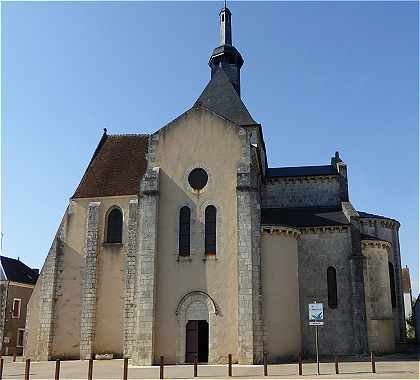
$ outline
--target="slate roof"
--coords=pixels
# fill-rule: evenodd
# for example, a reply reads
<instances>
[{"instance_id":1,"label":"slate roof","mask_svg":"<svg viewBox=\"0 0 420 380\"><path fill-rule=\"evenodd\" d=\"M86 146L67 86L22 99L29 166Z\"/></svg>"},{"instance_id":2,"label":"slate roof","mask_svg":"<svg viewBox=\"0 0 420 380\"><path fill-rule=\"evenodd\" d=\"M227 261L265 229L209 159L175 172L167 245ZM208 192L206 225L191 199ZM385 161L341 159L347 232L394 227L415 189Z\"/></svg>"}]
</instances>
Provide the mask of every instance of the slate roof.
<instances>
[{"instance_id":1,"label":"slate roof","mask_svg":"<svg viewBox=\"0 0 420 380\"><path fill-rule=\"evenodd\" d=\"M327 226L348 225L349 222L341 208L335 207L303 207L299 208L263 208L261 211L261 225L275 225L295 227L316 227Z\"/></svg>"},{"instance_id":2,"label":"slate roof","mask_svg":"<svg viewBox=\"0 0 420 380\"><path fill-rule=\"evenodd\" d=\"M237 124L242 126L258 124L252 117L224 71L220 68L213 76L194 105L200 105Z\"/></svg>"},{"instance_id":3,"label":"slate roof","mask_svg":"<svg viewBox=\"0 0 420 380\"><path fill-rule=\"evenodd\" d=\"M146 155L148 147L148 135L108 135L105 133L99 143L84 175L72 198L85 198L124 195L135 195L139 193L140 180L146 171L147 165Z\"/></svg>"},{"instance_id":4,"label":"slate roof","mask_svg":"<svg viewBox=\"0 0 420 380\"><path fill-rule=\"evenodd\" d=\"M292 167L272 168L268 168L266 175L268 177L291 177L312 176L316 176L337 175L338 173L336 167L331 165L325 165L321 166L308 166Z\"/></svg>"},{"instance_id":5,"label":"slate roof","mask_svg":"<svg viewBox=\"0 0 420 380\"><path fill-rule=\"evenodd\" d=\"M22 283L29 284L35 284L37 280L39 275L37 270L32 269L19 260L3 256L0 256L0 260L2 269L5 276L5 280Z\"/></svg>"},{"instance_id":6,"label":"slate roof","mask_svg":"<svg viewBox=\"0 0 420 380\"><path fill-rule=\"evenodd\" d=\"M381 219L395 221L393 222L399 223L398 221L392 218L387 217L379 215L369 213L358 211L357 211L360 217L360 218L365 219Z\"/></svg>"}]
</instances>

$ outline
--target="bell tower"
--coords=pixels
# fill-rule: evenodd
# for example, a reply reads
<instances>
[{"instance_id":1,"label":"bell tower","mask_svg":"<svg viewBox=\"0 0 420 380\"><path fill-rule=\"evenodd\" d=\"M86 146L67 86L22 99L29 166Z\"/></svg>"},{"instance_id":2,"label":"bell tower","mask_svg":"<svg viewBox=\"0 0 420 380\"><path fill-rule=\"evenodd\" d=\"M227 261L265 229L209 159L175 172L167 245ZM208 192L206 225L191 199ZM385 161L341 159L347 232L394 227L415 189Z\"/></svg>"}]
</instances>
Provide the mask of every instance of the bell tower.
<instances>
[{"instance_id":1,"label":"bell tower","mask_svg":"<svg viewBox=\"0 0 420 380\"><path fill-rule=\"evenodd\" d=\"M231 12L225 3L219 14L220 32L220 45L214 49L209 61L209 65L211 69L211 76L212 78L217 71L221 69L225 72L236 91L240 96L240 70L244 62L242 56L232 44L232 29Z\"/></svg>"}]
</instances>

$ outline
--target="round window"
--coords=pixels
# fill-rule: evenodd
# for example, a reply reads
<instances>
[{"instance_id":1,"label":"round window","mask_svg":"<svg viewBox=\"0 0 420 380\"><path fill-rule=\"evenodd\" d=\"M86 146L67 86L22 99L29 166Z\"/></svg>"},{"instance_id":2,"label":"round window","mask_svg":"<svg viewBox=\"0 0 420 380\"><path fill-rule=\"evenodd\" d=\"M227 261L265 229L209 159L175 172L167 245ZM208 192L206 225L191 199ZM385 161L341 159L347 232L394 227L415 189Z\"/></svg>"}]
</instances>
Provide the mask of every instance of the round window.
<instances>
[{"instance_id":1,"label":"round window","mask_svg":"<svg viewBox=\"0 0 420 380\"><path fill-rule=\"evenodd\" d=\"M204 169L200 168L194 168L190 173L188 177L188 181L191 187L195 190L202 190L206 185L208 181L208 175L206 171Z\"/></svg>"}]
</instances>

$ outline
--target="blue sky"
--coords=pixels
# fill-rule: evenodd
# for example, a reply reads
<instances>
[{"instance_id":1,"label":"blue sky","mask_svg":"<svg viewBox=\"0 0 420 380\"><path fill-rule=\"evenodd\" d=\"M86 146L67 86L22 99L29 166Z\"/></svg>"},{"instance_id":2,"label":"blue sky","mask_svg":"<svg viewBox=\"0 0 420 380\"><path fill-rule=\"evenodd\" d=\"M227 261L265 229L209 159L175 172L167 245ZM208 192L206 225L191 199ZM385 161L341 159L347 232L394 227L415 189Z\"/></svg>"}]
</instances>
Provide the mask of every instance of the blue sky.
<instances>
[{"instance_id":1,"label":"blue sky","mask_svg":"<svg viewBox=\"0 0 420 380\"><path fill-rule=\"evenodd\" d=\"M3 254L21 258L31 266L41 267L64 210L84 171L105 127L112 133L147 133L155 131L190 107L202 91L210 76L207 64L211 51L218 44L218 12L223 2L216 2L40 3L2 3L1 44L2 208ZM233 16L233 40L245 60L242 72L242 96L254 119L262 123L270 166L323 165L338 149L348 168L351 200L357 209L389 216L399 220L402 263L409 265L414 281L418 279L418 7L416 2L308 2L229 2Z\"/></svg>"}]
</instances>

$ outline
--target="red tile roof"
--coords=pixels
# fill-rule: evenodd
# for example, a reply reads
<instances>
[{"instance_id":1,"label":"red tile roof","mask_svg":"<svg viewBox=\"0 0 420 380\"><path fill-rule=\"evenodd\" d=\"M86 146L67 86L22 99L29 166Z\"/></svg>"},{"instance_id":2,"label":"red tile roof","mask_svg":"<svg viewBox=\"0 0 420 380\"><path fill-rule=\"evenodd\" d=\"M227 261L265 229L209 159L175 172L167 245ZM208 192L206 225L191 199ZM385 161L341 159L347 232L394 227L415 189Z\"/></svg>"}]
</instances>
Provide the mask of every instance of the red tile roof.
<instances>
[{"instance_id":1,"label":"red tile roof","mask_svg":"<svg viewBox=\"0 0 420 380\"><path fill-rule=\"evenodd\" d=\"M409 269L408 267L404 267L403 269L402 267L402 283L403 293L410 293L411 289L411 285Z\"/></svg>"},{"instance_id":2,"label":"red tile roof","mask_svg":"<svg viewBox=\"0 0 420 380\"><path fill-rule=\"evenodd\" d=\"M104 133L81 181L72 198L87 198L111 196L126 195L137 195L139 191L140 181L146 170L147 164L148 135L108 135Z\"/></svg>"}]
</instances>

